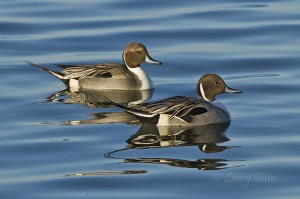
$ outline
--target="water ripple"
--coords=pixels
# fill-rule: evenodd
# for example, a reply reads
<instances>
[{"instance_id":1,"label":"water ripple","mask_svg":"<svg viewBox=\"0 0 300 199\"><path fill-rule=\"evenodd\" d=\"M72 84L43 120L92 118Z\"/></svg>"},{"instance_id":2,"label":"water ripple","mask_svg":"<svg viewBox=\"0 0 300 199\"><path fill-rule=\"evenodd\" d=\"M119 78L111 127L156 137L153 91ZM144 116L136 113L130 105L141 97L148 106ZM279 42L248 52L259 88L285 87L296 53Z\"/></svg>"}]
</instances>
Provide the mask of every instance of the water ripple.
<instances>
[{"instance_id":1,"label":"water ripple","mask_svg":"<svg viewBox=\"0 0 300 199\"><path fill-rule=\"evenodd\" d=\"M98 198L147 198L186 197L186 189L190 198L199 198L199 193L205 192L207 197L224 197L241 196L245 198L278 197L297 197L299 193L298 167L299 135L299 65L300 23L299 2L295 0L245 1L207 1L155 0L151 1L129 0L87 0L83 2L78 0L53 0L39 1L3 0L0 7L0 88L1 134L0 153L1 198L79 198L83 196ZM122 62L122 50L126 44L133 41L144 42L152 56L165 63L160 67L143 64L143 68L152 79L156 88L150 101L176 95L195 96L197 78L206 73L217 73L223 77L229 86L242 90L243 94L238 96L226 95L216 97L229 109L233 120L227 131L222 143L193 143L189 141L209 137L213 135L192 134L152 135L153 131L143 132L149 136L137 136L141 126L131 121L116 108L95 106L80 93L66 93L58 95L66 87L56 79L26 64L22 60L30 60L55 70L57 63L75 64L106 62ZM130 149L119 153L117 158L109 158L103 155L116 150ZM110 124L108 116L118 116L123 119L121 123ZM276 177L272 183L265 178L259 183L255 177L259 175ZM251 179L247 183L241 179ZM244 195L246 187L249 195Z\"/></svg>"}]
</instances>

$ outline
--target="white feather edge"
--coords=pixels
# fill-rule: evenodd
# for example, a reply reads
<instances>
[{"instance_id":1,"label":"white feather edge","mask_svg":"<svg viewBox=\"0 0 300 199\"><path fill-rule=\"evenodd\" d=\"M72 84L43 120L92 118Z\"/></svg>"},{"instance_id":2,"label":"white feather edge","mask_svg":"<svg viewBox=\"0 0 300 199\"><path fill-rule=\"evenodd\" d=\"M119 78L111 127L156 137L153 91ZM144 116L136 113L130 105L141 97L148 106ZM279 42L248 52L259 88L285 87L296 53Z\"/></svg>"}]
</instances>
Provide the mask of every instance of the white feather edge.
<instances>
[{"instance_id":1,"label":"white feather edge","mask_svg":"<svg viewBox=\"0 0 300 199\"><path fill-rule=\"evenodd\" d=\"M126 112L131 113L138 116L148 118L154 117L154 116L158 114L148 114L134 111L126 109L125 110Z\"/></svg>"}]
</instances>

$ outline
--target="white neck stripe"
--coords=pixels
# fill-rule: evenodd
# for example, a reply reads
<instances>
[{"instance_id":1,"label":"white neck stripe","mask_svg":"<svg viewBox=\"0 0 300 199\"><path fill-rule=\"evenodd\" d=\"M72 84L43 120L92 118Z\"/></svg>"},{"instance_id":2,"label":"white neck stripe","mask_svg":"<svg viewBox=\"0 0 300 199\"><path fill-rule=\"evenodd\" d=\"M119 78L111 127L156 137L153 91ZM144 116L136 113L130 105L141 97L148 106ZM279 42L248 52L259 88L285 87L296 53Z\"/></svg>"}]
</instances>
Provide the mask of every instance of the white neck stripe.
<instances>
[{"instance_id":1,"label":"white neck stripe","mask_svg":"<svg viewBox=\"0 0 300 199\"><path fill-rule=\"evenodd\" d=\"M200 92L202 96L206 101L211 101L207 99L205 95L205 94L202 83L200 83Z\"/></svg>"},{"instance_id":2,"label":"white neck stripe","mask_svg":"<svg viewBox=\"0 0 300 199\"><path fill-rule=\"evenodd\" d=\"M125 64L128 69L130 69L130 68L126 62L125 55L125 51L123 54L123 59Z\"/></svg>"}]
</instances>

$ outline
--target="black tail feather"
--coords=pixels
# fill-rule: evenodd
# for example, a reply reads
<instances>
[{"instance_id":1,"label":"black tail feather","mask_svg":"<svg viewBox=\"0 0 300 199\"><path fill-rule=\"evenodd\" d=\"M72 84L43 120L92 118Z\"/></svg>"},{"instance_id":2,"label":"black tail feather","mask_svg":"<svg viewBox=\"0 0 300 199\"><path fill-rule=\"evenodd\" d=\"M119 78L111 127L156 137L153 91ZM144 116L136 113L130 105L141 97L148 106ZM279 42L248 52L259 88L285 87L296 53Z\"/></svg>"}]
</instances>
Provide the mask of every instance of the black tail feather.
<instances>
[{"instance_id":1,"label":"black tail feather","mask_svg":"<svg viewBox=\"0 0 300 199\"><path fill-rule=\"evenodd\" d=\"M137 119L142 123L152 123L156 124L158 122L159 116L154 114L152 115L146 112L132 108L128 107L125 106L114 102L109 99L105 98L105 100L113 105L122 109L126 112L133 116Z\"/></svg>"},{"instance_id":2,"label":"black tail feather","mask_svg":"<svg viewBox=\"0 0 300 199\"><path fill-rule=\"evenodd\" d=\"M39 65L33 63L27 60L24 60L24 62L35 67L44 71L48 73L53 75L50 71L50 70Z\"/></svg>"},{"instance_id":3,"label":"black tail feather","mask_svg":"<svg viewBox=\"0 0 300 199\"><path fill-rule=\"evenodd\" d=\"M50 70L39 65L33 63L27 60L24 60L24 62L39 69L44 71L47 72L47 73L52 75L60 80L61 80L67 87L69 83L69 79L63 79L64 75L64 74L59 72Z\"/></svg>"}]
</instances>

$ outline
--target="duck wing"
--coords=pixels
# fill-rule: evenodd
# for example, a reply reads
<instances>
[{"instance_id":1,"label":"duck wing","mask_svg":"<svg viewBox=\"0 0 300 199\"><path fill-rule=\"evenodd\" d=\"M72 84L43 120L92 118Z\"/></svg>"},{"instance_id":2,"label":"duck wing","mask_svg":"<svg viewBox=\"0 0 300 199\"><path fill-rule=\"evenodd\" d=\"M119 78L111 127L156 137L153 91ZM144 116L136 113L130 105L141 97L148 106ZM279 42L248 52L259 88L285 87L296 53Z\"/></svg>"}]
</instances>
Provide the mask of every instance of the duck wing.
<instances>
[{"instance_id":1,"label":"duck wing","mask_svg":"<svg viewBox=\"0 0 300 199\"><path fill-rule=\"evenodd\" d=\"M174 96L176 97L172 97L161 100L156 102L152 102L136 105L134 105L128 106L130 113L134 113L133 109L134 110L138 111L140 113L144 113L148 115L152 115L166 114L170 115L170 119L174 118L172 117L177 117L182 118L188 115L197 115L202 114L208 111L203 105L204 100L191 97L179 96Z\"/></svg>"},{"instance_id":2,"label":"duck wing","mask_svg":"<svg viewBox=\"0 0 300 199\"><path fill-rule=\"evenodd\" d=\"M57 65L65 70L62 71L63 75L64 73L64 78L67 79L79 79L87 77L97 77L104 78L111 77L117 75L123 74L123 73L126 68L122 64L114 63L100 63L102 64L86 65Z\"/></svg>"}]
</instances>

